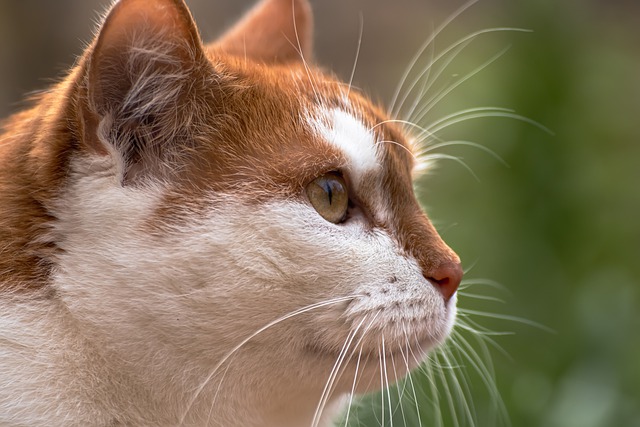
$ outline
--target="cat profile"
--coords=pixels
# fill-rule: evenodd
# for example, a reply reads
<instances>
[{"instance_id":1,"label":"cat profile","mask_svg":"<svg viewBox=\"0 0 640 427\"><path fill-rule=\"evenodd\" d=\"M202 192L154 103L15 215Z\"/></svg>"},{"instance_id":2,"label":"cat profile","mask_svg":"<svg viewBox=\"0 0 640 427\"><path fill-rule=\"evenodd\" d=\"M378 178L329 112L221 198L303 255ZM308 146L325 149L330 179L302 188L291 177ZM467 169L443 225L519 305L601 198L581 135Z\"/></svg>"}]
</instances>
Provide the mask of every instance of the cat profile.
<instances>
[{"instance_id":1,"label":"cat profile","mask_svg":"<svg viewBox=\"0 0 640 427\"><path fill-rule=\"evenodd\" d=\"M295 427L328 425L346 394L377 390L404 377L422 361L428 351L446 340L456 317L456 291L462 276L459 259L439 236L415 198L411 180L418 165L411 135L364 95L313 64L311 8L306 0L264 0L214 43L204 44L183 0L119 0L107 14L95 38L64 80L37 97L31 108L6 120L0 145L0 426L225 426ZM406 359L391 368L388 359Z\"/></svg>"}]
</instances>

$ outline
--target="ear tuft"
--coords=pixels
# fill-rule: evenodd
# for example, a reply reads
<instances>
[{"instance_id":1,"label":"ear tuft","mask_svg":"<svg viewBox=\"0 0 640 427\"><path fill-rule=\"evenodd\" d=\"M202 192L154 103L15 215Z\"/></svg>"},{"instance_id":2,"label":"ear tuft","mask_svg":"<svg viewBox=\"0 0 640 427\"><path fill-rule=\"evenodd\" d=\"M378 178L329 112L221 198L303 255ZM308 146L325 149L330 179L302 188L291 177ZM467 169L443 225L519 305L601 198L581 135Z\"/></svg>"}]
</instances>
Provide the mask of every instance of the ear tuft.
<instances>
[{"instance_id":1,"label":"ear tuft","mask_svg":"<svg viewBox=\"0 0 640 427\"><path fill-rule=\"evenodd\" d=\"M169 75L186 68L195 61L201 46L197 30L188 10L181 0L120 0L110 11L100 31L90 58L88 78L88 87L93 107L100 113L123 107L126 101L130 100L134 89L138 89L138 95L141 88L136 88L136 84L143 83L142 78L146 73L147 77Z\"/></svg>"},{"instance_id":2,"label":"ear tuft","mask_svg":"<svg viewBox=\"0 0 640 427\"><path fill-rule=\"evenodd\" d=\"M235 55L247 57L268 63L280 63L305 60L311 60L313 55L313 19L311 7L308 0L263 0L247 13L244 18L219 39L208 47L221 50Z\"/></svg>"},{"instance_id":3,"label":"ear tuft","mask_svg":"<svg viewBox=\"0 0 640 427\"><path fill-rule=\"evenodd\" d=\"M122 171L124 180L135 171L147 169L149 165L163 163L158 157L173 144L177 132L185 133L193 113L194 81L203 81L194 74L206 72L208 66L196 27L186 6L182 0L120 0L110 11L86 60L85 83L86 100L81 113L84 123L84 138L87 145L102 153L115 151L120 154L126 170Z\"/></svg>"}]
</instances>

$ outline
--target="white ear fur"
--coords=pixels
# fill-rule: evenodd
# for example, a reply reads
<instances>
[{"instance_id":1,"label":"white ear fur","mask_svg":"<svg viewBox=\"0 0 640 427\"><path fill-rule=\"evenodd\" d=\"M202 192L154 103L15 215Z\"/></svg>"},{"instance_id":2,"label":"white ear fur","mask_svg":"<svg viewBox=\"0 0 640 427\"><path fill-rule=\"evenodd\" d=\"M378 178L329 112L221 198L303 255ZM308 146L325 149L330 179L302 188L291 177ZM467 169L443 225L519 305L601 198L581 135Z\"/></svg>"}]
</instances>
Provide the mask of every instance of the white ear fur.
<instances>
[{"instance_id":1,"label":"white ear fur","mask_svg":"<svg viewBox=\"0 0 640 427\"><path fill-rule=\"evenodd\" d=\"M198 73L205 75L210 71L195 25L184 3L179 0L120 0L110 11L88 56L85 77L86 101L81 115L85 122L85 140L94 145L113 146L125 164L123 182L144 171L158 169L158 165L171 161L171 156L180 154L172 146L189 140L191 126L198 111L196 107L198 93L193 84L204 79L194 76Z\"/></svg>"},{"instance_id":2,"label":"white ear fur","mask_svg":"<svg viewBox=\"0 0 640 427\"><path fill-rule=\"evenodd\" d=\"M87 80L90 105L99 114L130 108L142 109L142 114L154 105L149 98L137 100L137 96L148 96L142 91L154 88L172 88L176 85L167 84L173 80L180 81L184 74L184 69L190 69L197 60L203 54L197 30L188 10L181 0L121 0L115 4L104 21L91 51L88 63ZM149 86L153 77L163 79L153 86Z\"/></svg>"}]
</instances>

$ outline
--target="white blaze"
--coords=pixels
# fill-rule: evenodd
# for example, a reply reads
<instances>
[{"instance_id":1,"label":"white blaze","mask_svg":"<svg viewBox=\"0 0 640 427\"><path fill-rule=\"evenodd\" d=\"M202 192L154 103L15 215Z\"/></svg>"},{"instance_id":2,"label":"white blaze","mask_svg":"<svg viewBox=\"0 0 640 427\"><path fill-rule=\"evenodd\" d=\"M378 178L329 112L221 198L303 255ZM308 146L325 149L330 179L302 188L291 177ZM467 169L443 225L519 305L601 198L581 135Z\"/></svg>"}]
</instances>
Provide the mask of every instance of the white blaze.
<instances>
[{"instance_id":1,"label":"white blaze","mask_svg":"<svg viewBox=\"0 0 640 427\"><path fill-rule=\"evenodd\" d=\"M369 172L378 170L380 166L374 131L366 127L362 121L341 109L334 108L332 109L323 109L318 116L311 118L310 122L312 126L322 138L342 151L349 160L350 171L354 180L358 181Z\"/></svg>"}]
</instances>

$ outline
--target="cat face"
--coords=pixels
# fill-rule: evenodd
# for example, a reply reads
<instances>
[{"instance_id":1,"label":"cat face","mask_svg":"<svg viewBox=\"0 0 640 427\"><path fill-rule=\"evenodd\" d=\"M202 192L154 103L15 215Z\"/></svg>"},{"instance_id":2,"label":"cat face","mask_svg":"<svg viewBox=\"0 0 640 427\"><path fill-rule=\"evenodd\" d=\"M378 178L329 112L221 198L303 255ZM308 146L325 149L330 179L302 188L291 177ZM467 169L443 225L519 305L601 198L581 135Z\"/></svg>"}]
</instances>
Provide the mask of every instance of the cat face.
<instances>
[{"instance_id":1,"label":"cat face","mask_svg":"<svg viewBox=\"0 0 640 427\"><path fill-rule=\"evenodd\" d=\"M458 256L443 242L421 209L413 193L412 176L417 166L411 136L364 96L311 64L311 32L308 5L302 1L265 1L216 43L203 46L185 5L177 0L121 0L110 12L98 36L73 73L44 103L66 119L73 144L57 143L41 162L66 160L68 169L49 202L53 218L46 239L57 249L52 257L52 287L81 327L111 355L135 372L143 368L158 378L202 384L187 400L210 399L217 387L226 387L223 373L235 371L238 384L243 371L256 373L256 382L277 394L286 389L318 396L327 386L330 392L370 391L402 377L420 362L428 350L444 341L455 321L455 293L462 276Z\"/></svg>"}]
</instances>

